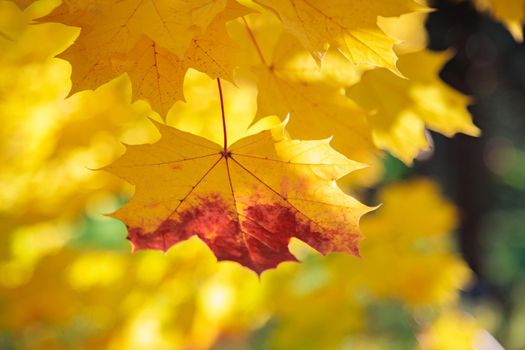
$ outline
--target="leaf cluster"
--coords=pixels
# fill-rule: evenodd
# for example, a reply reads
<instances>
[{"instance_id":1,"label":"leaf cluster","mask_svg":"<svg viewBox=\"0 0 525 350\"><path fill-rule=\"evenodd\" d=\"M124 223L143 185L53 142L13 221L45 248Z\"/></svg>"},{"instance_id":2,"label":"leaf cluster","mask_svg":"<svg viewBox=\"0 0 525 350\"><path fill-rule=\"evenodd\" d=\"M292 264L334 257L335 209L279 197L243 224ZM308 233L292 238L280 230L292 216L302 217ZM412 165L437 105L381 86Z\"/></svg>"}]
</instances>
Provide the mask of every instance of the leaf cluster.
<instances>
[{"instance_id":1,"label":"leaf cluster","mask_svg":"<svg viewBox=\"0 0 525 350\"><path fill-rule=\"evenodd\" d=\"M73 92L96 87L124 73L130 77L134 99L146 100L167 122L184 130L209 122L213 127L188 134L158 124L161 139L152 145L132 146L122 158L107 169L135 185L135 197L114 215L128 225L129 237L135 249L166 249L194 235L199 236L221 260L234 260L259 273L284 261L295 259L286 248L292 237L299 238L324 254L336 251L358 254L357 244L361 238L358 226L359 218L370 209L340 190L335 182L362 166L346 157L362 162L372 162L386 149L408 163L431 146L424 129L431 128L450 136L461 131L475 136L478 132L465 110L466 99L439 82L437 72L444 58L425 52L411 53L414 49L405 43L401 46L402 33L396 33L396 27L412 15L420 18L427 8L410 0L381 1L373 2L329 0L322 3L300 0L286 2L267 0L237 2L233 0L202 1L130 0L92 1L68 0L39 21L62 23L82 29L75 43L59 56L72 63ZM199 106L202 102L189 99L200 86L184 82L195 76L194 69L217 81L215 113ZM242 102L236 95L223 94L221 81L257 93L255 112L246 108L230 113L227 108ZM194 113L176 113L181 103ZM420 32L422 22L411 20ZM242 127L232 127L232 121L239 121Z\"/></svg>"}]
</instances>

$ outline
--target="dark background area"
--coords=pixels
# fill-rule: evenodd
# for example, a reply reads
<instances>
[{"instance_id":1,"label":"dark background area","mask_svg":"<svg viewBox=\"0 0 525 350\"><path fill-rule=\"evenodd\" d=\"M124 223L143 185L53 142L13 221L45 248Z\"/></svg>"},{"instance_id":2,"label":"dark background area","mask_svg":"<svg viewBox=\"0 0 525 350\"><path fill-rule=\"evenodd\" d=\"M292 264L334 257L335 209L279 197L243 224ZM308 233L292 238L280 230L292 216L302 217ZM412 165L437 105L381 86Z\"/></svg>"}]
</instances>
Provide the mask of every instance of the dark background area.
<instances>
[{"instance_id":1,"label":"dark background area","mask_svg":"<svg viewBox=\"0 0 525 350\"><path fill-rule=\"evenodd\" d=\"M472 97L472 103L469 109L473 116L475 124L483 131L480 138L457 135L452 139L433 133L432 137L435 145L434 155L430 161L418 161L413 170L405 169L412 175L431 175L438 180L460 208L461 220L458 232L458 245L464 257L478 278L465 294L466 301L492 303L501 314L495 336L505 347L512 348L525 346L525 330L523 321L525 317L525 85L525 45L515 40L504 26L488 14L478 12L471 2L443 0L429 3L437 10L429 15L426 25L429 36L429 49L437 51L450 50L456 54L441 70L442 79L456 89Z\"/></svg>"}]
</instances>

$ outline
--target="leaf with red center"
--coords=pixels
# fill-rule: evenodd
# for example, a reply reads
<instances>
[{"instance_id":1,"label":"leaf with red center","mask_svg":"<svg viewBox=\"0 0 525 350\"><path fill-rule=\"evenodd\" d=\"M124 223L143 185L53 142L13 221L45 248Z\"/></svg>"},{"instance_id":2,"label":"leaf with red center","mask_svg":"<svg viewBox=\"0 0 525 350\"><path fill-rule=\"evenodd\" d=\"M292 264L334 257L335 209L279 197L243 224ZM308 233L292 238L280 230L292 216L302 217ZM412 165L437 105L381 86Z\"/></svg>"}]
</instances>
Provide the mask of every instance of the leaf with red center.
<instances>
[{"instance_id":1,"label":"leaf with red center","mask_svg":"<svg viewBox=\"0 0 525 350\"><path fill-rule=\"evenodd\" d=\"M134 249L157 249L165 251L175 244L196 235L209 246L219 260L235 261L259 273L282 262L297 260L289 251L288 245L292 236L302 240L323 254L334 252L345 252L358 255L358 243L361 239L358 223L360 217L371 209L340 190L334 180L362 166L333 151L328 140L302 141L287 139L283 127L246 137L227 147L219 145L200 137L157 123L161 138L155 144L129 146L124 155L107 169L136 186L134 198L113 215L125 223Z\"/></svg>"}]
</instances>

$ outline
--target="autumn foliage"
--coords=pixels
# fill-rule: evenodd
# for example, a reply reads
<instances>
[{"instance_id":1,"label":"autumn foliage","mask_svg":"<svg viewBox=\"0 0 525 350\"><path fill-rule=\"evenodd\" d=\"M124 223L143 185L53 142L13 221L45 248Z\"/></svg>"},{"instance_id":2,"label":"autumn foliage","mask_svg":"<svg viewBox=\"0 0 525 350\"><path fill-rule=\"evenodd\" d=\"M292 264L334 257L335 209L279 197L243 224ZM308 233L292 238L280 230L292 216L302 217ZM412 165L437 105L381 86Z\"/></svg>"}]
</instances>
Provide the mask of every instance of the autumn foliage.
<instances>
[{"instance_id":1,"label":"autumn foliage","mask_svg":"<svg viewBox=\"0 0 525 350\"><path fill-rule=\"evenodd\" d=\"M117 348L133 348L126 332L133 335L137 326L125 317L147 299L151 310L163 310L160 300L175 293L175 285L187 283L188 292L166 307L178 310L160 322L173 331L157 348L169 345L210 348L223 335L248 332L275 314L286 324L273 334L274 348L310 348L301 345L301 335L323 327L310 315L342 311L361 315L372 303L370 300L400 300L411 309L426 305L446 306L445 316L466 324L461 313L452 310L459 289L469 280L469 269L452 251L449 236L456 226L456 209L439 195L439 189L429 180L421 179L384 188L372 204L362 194L382 178L382 161L389 153L408 165L433 150L427 129L452 137L456 132L478 137L480 133L466 109L469 99L448 86L437 77L449 54L426 51L423 22L430 8L413 0L0 0L0 112L11 115L3 133L33 140L21 146L4 145L7 168L0 175L16 188L1 194L7 204L5 230L28 228L39 232L76 221L85 208L96 207L98 221L108 214L125 224L132 250L160 250L170 254L90 252L77 257L59 234L49 246L34 252L34 260L18 263L14 252L4 298L28 294L37 282L30 275L18 280L17 268L33 270L36 261L53 273L68 264L68 285L59 287L61 297L77 306L58 315L43 300L31 300L24 306L53 321L73 320L72 310L80 308L74 293L81 293L87 305L97 305L93 292L121 284L105 296L108 305L129 296L128 304L114 314L100 310L102 328L116 327L121 331L116 337L93 338L94 345L111 341ZM350 331L364 328L355 318L341 319L341 324L320 336L312 348L332 348ZM284 264L260 283L241 267L215 262L193 237L201 239L218 260L231 260L259 274L284 262L304 260L304 270L298 264ZM28 312L8 308L10 327L15 328L33 322ZM301 280L314 276L308 266L317 266L315 279L320 286L302 290ZM429 320L418 332L431 344L433 329ZM106 202L108 196L126 199L101 209L92 203ZM227 310L206 296L218 292ZM105 273L89 275L89 265L99 266ZM194 322L182 311L191 308Z\"/></svg>"},{"instance_id":2,"label":"autumn foliage","mask_svg":"<svg viewBox=\"0 0 525 350\"><path fill-rule=\"evenodd\" d=\"M391 17L426 11L425 7L409 0L364 4L358 1L315 4L305 1L287 3L264 1L242 5L232 0L207 2L137 1L65 2L40 21L58 22L81 28L78 38L61 56L72 64L73 92L93 88L125 72L130 77L134 98L144 98L163 117L176 101L184 99L183 82L189 68L196 69L217 80L222 129L212 131L223 138L217 145L204 139L205 135L183 133L161 126L161 140L152 145L129 147L125 155L108 169L136 186L134 198L114 215L126 223L134 249L166 249L197 234L221 260L234 260L259 273L284 261L295 259L287 249L292 237L298 238L324 254L340 251L358 255L359 219L368 209L338 188L335 181L361 166L348 160L347 156L364 162L376 154L375 148L391 149L407 162L428 145L423 135L425 126L452 134L458 131L477 134L477 130L464 115L464 101L445 87L426 86L436 77L406 71L416 83L415 94L404 97L392 96L400 103L417 106L418 98L450 104L459 111L450 117L405 111L406 105L394 114L388 83L383 83L384 94L364 84L374 84L373 67L384 67L390 71L374 79L396 80L403 85L405 77L396 65L395 36L384 31L377 23L378 16ZM233 119L223 106L233 102L222 91L222 79L233 82L244 80L257 87L257 109L255 116L245 113L246 124L274 115L286 121L281 125L275 122L254 132L242 129L236 140L227 128ZM407 122L421 124L415 131L416 149L405 148L398 142L413 143L411 138L399 133ZM362 87L348 90L353 99L343 93L354 81L343 79L345 75L363 76ZM293 139L321 139L333 136L333 150L328 141L301 141ZM399 130L391 126L384 132L385 124L399 122ZM371 90L378 95L370 102ZM384 98L389 105L376 104Z\"/></svg>"}]
</instances>

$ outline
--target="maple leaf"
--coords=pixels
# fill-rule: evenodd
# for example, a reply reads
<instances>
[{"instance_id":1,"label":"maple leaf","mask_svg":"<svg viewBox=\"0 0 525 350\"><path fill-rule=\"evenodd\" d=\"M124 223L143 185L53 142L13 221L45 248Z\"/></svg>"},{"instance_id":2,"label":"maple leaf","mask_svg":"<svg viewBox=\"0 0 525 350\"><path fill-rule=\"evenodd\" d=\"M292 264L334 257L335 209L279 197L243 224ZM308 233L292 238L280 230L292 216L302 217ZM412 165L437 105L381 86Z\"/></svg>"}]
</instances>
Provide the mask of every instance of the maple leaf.
<instances>
[{"instance_id":1,"label":"maple leaf","mask_svg":"<svg viewBox=\"0 0 525 350\"><path fill-rule=\"evenodd\" d=\"M360 71L336 50L329 50L323 59L321 69L312 57L293 36L280 30L280 23L267 13L244 16L243 24L238 21L231 28L236 40L246 53L253 53L242 57L248 64L255 75L258 91L256 121L269 115L276 115L283 120L289 115L292 115L286 127L293 137L305 139L319 139L333 136L332 146L338 151L351 158L366 161L365 153L375 150L371 135L371 129L366 117L366 112L345 95L344 89L359 79ZM242 73L254 80L248 73L237 71L237 77Z\"/></svg>"},{"instance_id":2,"label":"maple leaf","mask_svg":"<svg viewBox=\"0 0 525 350\"><path fill-rule=\"evenodd\" d=\"M291 117L288 129L294 137L309 139L321 138L334 136L333 144L336 149L348 156L355 157L364 151L369 151L374 148L371 136L371 130L364 111L345 95L343 86L326 83L328 79L313 76L311 72L318 70L313 59L307 55L305 59L311 61L309 67L307 63L299 66L296 58L301 52L300 45L291 35L283 34L277 43L271 62L256 67L259 79L258 87L259 91L257 117L260 118L274 113L283 119L290 113Z\"/></svg>"},{"instance_id":3,"label":"maple leaf","mask_svg":"<svg viewBox=\"0 0 525 350\"><path fill-rule=\"evenodd\" d=\"M184 100L183 90L182 86L185 74L189 68L194 68L206 73L212 78L220 78L232 81L235 64L235 54L237 47L230 39L224 26L225 22L246 14L248 9L234 2L230 1L223 12L216 16L204 33L193 38L184 56L180 58L169 50L162 48L154 41L145 36L141 39L131 51L125 54L114 55L109 64L110 75L116 75L127 72L133 85L134 97L144 99L150 102L154 110L164 116L176 101Z\"/></svg>"},{"instance_id":4,"label":"maple leaf","mask_svg":"<svg viewBox=\"0 0 525 350\"><path fill-rule=\"evenodd\" d=\"M122 73L127 73L132 84L133 97L147 100L153 109L164 116L176 101L184 99L182 85L187 68L186 68L181 60L173 53L161 47L152 40L144 35L137 43L132 50L125 54L116 54L109 60L105 60L103 64L99 65L100 69L93 79L97 79L97 75L100 80L97 84Z\"/></svg>"},{"instance_id":5,"label":"maple leaf","mask_svg":"<svg viewBox=\"0 0 525 350\"><path fill-rule=\"evenodd\" d=\"M329 145L329 140L311 141L290 140L284 136L284 126L246 137L228 147L225 124L223 146L194 135L157 123L162 139L151 145L129 146L125 155L106 169L136 186L136 193L130 202L113 215L126 223L134 249L159 249L165 251L173 245L196 235L207 244L219 260L233 260L259 273L282 262L297 260L288 249L289 240L295 236L324 254L331 252L345 252L358 255L357 245L361 238L358 223L359 218L370 209L344 193L336 184L334 180L361 166L333 150Z\"/></svg>"},{"instance_id":6,"label":"maple leaf","mask_svg":"<svg viewBox=\"0 0 525 350\"><path fill-rule=\"evenodd\" d=\"M88 46L99 48L99 52L92 51L93 54L98 55L102 52L106 53L125 52L132 48L134 44L141 36L146 35L163 47L172 51L179 56L182 56L191 43L192 38L202 33L216 16L225 8L227 0L195 0L189 1L177 0L173 1L163 0L114 0L102 1L70 0L65 2L46 19L53 19L69 25L82 27L85 34L78 39Z\"/></svg>"},{"instance_id":7,"label":"maple leaf","mask_svg":"<svg viewBox=\"0 0 525 350\"><path fill-rule=\"evenodd\" d=\"M385 67L400 75L396 67L396 56L392 48L396 40L385 34L377 25L377 16L394 17L424 8L410 0L378 1L368 1L352 0L348 1L334 0L328 0L321 2L314 2L310 0L292 0L288 1L272 0L255 0L255 2L272 10L282 21L285 29L296 36L304 47L311 52L315 59L320 61L329 46L337 48L351 61L355 64L368 64Z\"/></svg>"},{"instance_id":8,"label":"maple leaf","mask_svg":"<svg viewBox=\"0 0 525 350\"><path fill-rule=\"evenodd\" d=\"M189 68L194 68L209 75L212 79L220 78L233 81L233 71L236 66L236 57L240 48L231 39L226 30L225 23L248 14L252 11L232 0L230 0L226 5L225 9L215 17L204 33L195 37L192 41L184 56L185 65Z\"/></svg>"},{"instance_id":9,"label":"maple leaf","mask_svg":"<svg viewBox=\"0 0 525 350\"><path fill-rule=\"evenodd\" d=\"M189 2L181 1L169 2L164 0L89 2L79 0L64 3L43 20L55 21L82 28L82 32L74 45L60 56L73 64L72 92L94 88L123 73L128 73L133 85L134 98L146 99L160 115L165 115L175 101L184 99L182 87L184 76L188 68L193 67L207 73L213 78L221 78L231 80L234 66L234 55L236 47L229 37L224 27L226 22L249 12L247 8L233 1L197 1Z\"/></svg>"},{"instance_id":10,"label":"maple leaf","mask_svg":"<svg viewBox=\"0 0 525 350\"><path fill-rule=\"evenodd\" d=\"M434 53L427 51L423 51L400 56L399 65L409 79L402 79L383 69L378 69L366 72L359 83L349 88L347 94L359 104L372 112L368 119L372 125L374 141L378 147L388 150L406 163L411 163L420 151L430 147L425 134L426 127L450 137L458 132L473 136L479 135L479 130L472 122L471 117L466 108L469 99L451 88L441 81L438 74L441 67L448 58L447 54Z\"/></svg>"}]
</instances>

